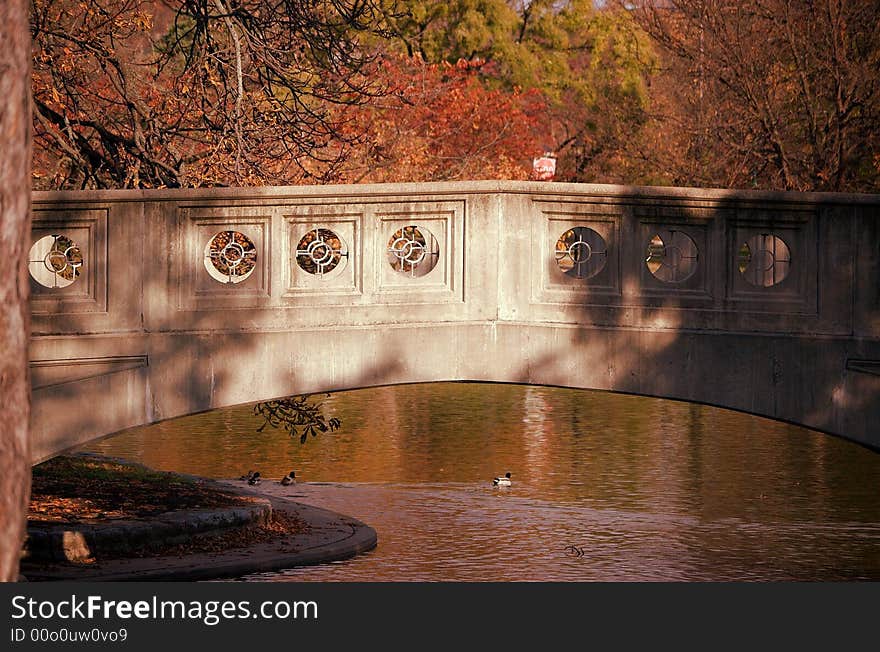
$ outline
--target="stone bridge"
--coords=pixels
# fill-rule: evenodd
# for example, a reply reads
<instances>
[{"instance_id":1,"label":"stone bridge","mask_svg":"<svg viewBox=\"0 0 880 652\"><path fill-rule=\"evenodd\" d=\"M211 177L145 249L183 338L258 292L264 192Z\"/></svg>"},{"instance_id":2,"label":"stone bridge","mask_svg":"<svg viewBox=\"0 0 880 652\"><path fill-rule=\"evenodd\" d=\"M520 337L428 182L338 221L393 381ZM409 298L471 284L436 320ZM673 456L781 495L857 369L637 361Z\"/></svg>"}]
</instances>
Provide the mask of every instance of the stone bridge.
<instances>
[{"instance_id":1,"label":"stone bridge","mask_svg":"<svg viewBox=\"0 0 880 652\"><path fill-rule=\"evenodd\" d=\"M515 182L460 183L229 189L34 193L31 255L32 315L33 456L35 462L120 429L206 410L287 395L400 383L460 380L524 383L605 390L705 403L796 423L880 449L880 196L804 194Z\"/></svg>"}]
</instances>

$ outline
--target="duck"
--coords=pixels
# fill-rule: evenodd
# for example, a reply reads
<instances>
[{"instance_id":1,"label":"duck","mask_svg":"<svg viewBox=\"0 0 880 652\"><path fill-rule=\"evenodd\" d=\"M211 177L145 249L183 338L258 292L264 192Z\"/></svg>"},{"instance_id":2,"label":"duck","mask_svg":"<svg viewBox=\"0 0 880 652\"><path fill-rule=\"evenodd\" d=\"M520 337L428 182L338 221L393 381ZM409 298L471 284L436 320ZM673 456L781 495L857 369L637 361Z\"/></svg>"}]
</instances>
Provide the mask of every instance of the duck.
<instances>
[{"instance_id":1,"label":"duck","mask_svg":"<svg viewBox=\"0 0 880 652\"><path fill-rule=\"evenodd\" d=\"M253 470L249 470L246 474L239 477L240 482L241 481L249 481L253 476L254 472Z\"/></svg>"},{"instance_id":2,"label":"duck","mask_svg":"<svg viewBox=\"0 0 880 652\"><path fill-rule=\"evenodd\" d=\"M255 486L260 484L261 482L260 472L253 472L253 474L247 481L249 485Z\"/></svg>"},{"instance_id":3,"label":"duck","mask_svg":"<svg viewBox=\"0 0 880 652\"><path fill-rule=\"evenodd\" d=\"M291 470L286 476L281 479L280 484L284 486L288 486L296 483L295 475L295 471Z\"/></svg>"},{"instance_id":4,"label":"duck","mask_svg":"<svg viewBox=\"0 0 880 652\"><path fill-rule=\"evenodd\" d=\"M493 486L511 486L511 473L507 472L504 476L498 477L493 478Z\"/></svg>"}]
</instances>

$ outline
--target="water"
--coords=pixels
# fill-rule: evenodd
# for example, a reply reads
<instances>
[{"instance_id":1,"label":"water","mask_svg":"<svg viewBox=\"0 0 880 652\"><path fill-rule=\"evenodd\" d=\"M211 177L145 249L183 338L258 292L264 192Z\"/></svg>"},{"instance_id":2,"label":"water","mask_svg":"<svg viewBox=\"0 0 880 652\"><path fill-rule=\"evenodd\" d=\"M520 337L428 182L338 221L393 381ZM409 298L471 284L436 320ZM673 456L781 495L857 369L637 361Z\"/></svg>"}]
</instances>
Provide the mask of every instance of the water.
<instances>
[{"instance_id":1,"label":"water","mask_svg":"<svg viewBox=\"0 0 880 652\"><path fill-rule=\"evenodd\" d=\"M293 468L301 482L292 488L264 482L265 490L357 517L378 530L378 549L348 561L243 578L250 581L415 580L649 581L654 580L880 580L880 456L862 447L808 430L724 410L668 401L588 391L511 385L448 383L389 387L338 393L323 399L325 414L342 419L342 430L300 443L280 431L254 432L261 422L246 405L131 430L92 445L87 450L139 460L155 468L228 479L255 468L266 478L279 478ZM492 477L511 471L513 486L493 489Z\"/></svg>"}]
</instances>

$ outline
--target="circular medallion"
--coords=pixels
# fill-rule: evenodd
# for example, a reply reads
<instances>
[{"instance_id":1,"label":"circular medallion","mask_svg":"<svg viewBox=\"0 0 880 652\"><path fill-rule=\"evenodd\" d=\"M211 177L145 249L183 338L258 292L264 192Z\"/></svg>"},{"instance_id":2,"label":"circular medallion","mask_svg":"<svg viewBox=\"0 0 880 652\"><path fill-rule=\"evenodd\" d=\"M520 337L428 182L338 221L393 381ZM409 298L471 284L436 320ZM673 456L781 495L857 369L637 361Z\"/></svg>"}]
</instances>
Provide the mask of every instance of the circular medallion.
<instances>
[{"instance_id":1,"label":"circular medallion","mask_svg":"<svg viewBox=\"0 0 880 652\"><path fill-rule=\"evenodd\" d=\"M46 235L35 242L29 250L28 261L28 267L31 277L42 286L50 288L61 288L71 285L80 276L84 262L83 256L79 247L65 235Z\"/></svg>"},{"instance_id":2,"label":"circular medallion","mask_svg":"<svg viewBox=\"0 0 880 652\"><path fill-rule=\"evenodd\" d=\"M679 283L691 277L697 269L699 254L696 244L692 238L684 232L676 230L667 230L655 234L649 242L646 251L646 266L654 277L666 283Z\"/></svg>"},{"instance_id":3,"label":"circular medallion","mask_svg":"<svg viewBox=\"0 0 880 652\"><path fill-rule=\"evenodd\" d=\"M237 231L220 231L206 244L204 265L209 274L216 280L223 283L238 283L244 281L252 274L256 266L257 255L255 246L249 237Z\"/></svg>"},{"instance_id":4,"label":"circular medallion","mask_svg":"<svg viewBox=\"0 0 880 652\"><path fill-rule=\"evenodd\" d=\"M585 279L590 278L600 273L607 263L607 248L604 238L593 229L579 225L563 233L556 242L555 251L555 258L558 266L563 273L574 278Z\"/></svg>"},{"instance_id":5,"label":"circular medallion","mask_svg":"<svg viewBox=\"0 0 880 652\"><path fill-rule=\"evenodd\" d=\"M301 238L295 252L297 265L303 270L310 274L321 276L336 269L342 269L341 263L349 256L344 243L336 233L328 229L318 228L309 231Z\"/></svg>"},{"instance_id":6,"label":"circular medallion","mask_svg":"<svg viewBox=\"0 0 880 652\"><path fill-rule=\"evenodd\" d=\"M435 266L439 257L439 247L433 235L426 228L410 225L397 230L391 237L388 243L387 256L389 264L397 271L414 277L427 275Z\"/></svg>"},{"instance_id":7,"label":"circular medallion","mask_svg":"<svg viewBox=\"0 0 880 652\"><path fill-rule=\"evenodd\" d=\"M789 247L782 238L771 234L759 234L751 237L741 245L738 251L738 268L744 279L750 284L757 287L771 287L780 283L788 276L791 266L791 255Z\"/></svg>"}]
</instances>

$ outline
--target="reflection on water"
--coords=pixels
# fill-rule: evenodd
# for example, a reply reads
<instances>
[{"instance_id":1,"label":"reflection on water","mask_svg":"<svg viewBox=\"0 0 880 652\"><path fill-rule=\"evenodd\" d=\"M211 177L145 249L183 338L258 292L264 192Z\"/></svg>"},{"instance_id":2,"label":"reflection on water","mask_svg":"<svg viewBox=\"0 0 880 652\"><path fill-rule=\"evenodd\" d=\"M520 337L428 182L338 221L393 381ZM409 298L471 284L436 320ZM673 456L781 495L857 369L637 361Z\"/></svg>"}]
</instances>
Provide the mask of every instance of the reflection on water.
<instances>
[{"instance_id":1,"label":"reflection on water","mask_svg":"<svg viewBox=\"0 0 880 652\"><path fill-rule=\"evenodd\" d=\"M703 406L597 392L528 386L453 383L389 387L338 393L324 400L325 414L342 419L342 430L300 443L280 431L254 432L261 422L247 405L135 429L92 445L87 450L139 460L152 467L230 479L255 468L268 478L279 478L293 468L302 482L291 489L264 482L265 489L354 516L376 528L380 546L373 552L345 562L246 578L252 580L591 580L880 579L880 455L844 441L799 428ZM510 470L514 481L511 488L492 488L491 478Z\"/></svg>"}]
</instances>

